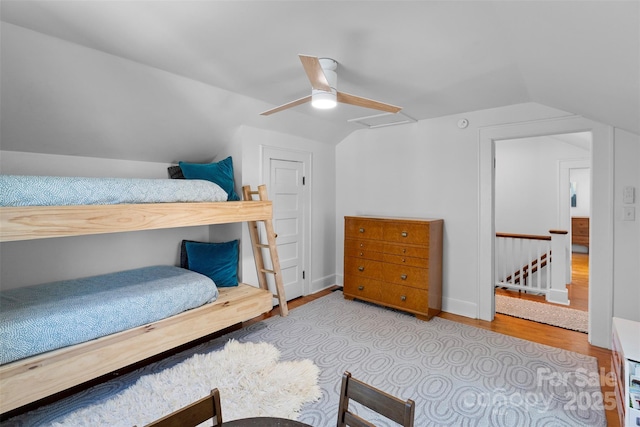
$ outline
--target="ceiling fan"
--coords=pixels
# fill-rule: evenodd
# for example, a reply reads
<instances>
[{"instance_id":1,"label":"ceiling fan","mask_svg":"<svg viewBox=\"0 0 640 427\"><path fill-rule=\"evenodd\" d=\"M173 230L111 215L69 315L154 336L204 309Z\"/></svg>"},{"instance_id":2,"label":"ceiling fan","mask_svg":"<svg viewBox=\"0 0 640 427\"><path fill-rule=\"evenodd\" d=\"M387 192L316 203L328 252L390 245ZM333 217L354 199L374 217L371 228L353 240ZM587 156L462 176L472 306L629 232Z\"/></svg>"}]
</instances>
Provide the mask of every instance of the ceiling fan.
<instances>
[{"instance_id":1,"label":"ceiling fan","mask_svg":"<svg viewBox=\"0 0 640 427\"><path fill-rule=\"evenodd\" d=\"M363 107L379 110L391 113L398 113L402 108L397 106L392 105L346 93L337 91L337 72L336 74L337 62L329 58L321 58L305 55L299 55L301 61L304 69L311 84L312 90L312 94L263 112L260 115L268 115L309 102L310 100L315 108L326 109L335 107L338 102Z\"/></svg>"}]
</instances>

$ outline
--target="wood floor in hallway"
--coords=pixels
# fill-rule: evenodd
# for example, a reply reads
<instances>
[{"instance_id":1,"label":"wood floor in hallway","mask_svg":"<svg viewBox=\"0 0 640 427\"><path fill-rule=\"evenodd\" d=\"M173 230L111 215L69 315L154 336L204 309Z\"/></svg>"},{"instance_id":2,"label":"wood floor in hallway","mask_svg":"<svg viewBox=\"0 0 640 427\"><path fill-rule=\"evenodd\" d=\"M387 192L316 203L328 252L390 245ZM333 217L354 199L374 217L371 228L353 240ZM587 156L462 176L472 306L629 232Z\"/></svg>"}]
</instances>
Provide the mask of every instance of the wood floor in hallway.
<instances>
[{"instance_id":1,"label":"wood floor in hallway","mask_svg":"<svg viewBox=\"0 0 640 427\"><path fill-rule=\"evenodd\" d=\"M584 311L588 311L589 277L589 254L585 253L580 253L574 252L572 255L572 280L570 285L568 285L569 294L570 308ZM516 298L520 298L545 303L547 303L543 295L530 294L514 290L498 289L496 291L496 295L502 295ZM562 307L566 307L564 304Z\"/></svg>"}]
</instances>

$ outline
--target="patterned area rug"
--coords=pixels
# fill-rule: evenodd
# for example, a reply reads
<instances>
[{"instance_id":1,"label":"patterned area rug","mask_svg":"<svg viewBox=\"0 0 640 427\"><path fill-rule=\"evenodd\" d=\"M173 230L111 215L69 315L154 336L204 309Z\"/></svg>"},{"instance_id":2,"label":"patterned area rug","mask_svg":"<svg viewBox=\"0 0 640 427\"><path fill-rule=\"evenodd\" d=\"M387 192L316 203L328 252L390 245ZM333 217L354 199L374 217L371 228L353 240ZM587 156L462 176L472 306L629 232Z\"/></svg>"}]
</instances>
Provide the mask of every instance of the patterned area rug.
<instances>
[{"instance_id":1,"label":"patterned area rug","mask_svg":"<svg viewBox=\"0 0 640 427\"><path fill-rule=\"evenodd\" d=\"M588 313L584 311L517 298L499 295L495 295L495 302L496 312L507 315L563 328L586 333L588 332Z\"/></svg>"},{"instance_id":2,"label":"patterned area rug","mask_svg":"<svg viewBox=\"0 0 640 427\"><path fill-rule=\"evenodd\" d=\"M420 427L443 426L606 426L599 381L596 358L530 342L439 318L425 322L403 313L360 302L345 300L339 290L291 311L288 317L273 317L142 369L10 421L11 426L51 425L51 421L79 408L115 396L143 375L169 367L195 353L206 353L220 349L231 337L241 342L269 342L281 351L281 360L311 359L320 369L319 383L322 398L302 408L299 420L316 427L335 426L341 377L348 369L354 376L403 399L412 398L416 402L415 425ZM391 423L359 407L357 411L380 427L392 427Z\"/></svg>"},{"instance_id":3,"label":"patterned area rug","mask_svg":"<svg viewBox=\"0 0 640 427\"><path fill-rule=\"evenodd\" d=\"M299 418L299 411L303 404L320 399L320 389L317 384L319 370L309 359L279 362L280 352L273 345L266 343L241 343L231 339L222 350L195 355L177 365L154 374L143 376L134 384L112 399L77 410L53 425L68 426L103 426L118 427L143 426L207 396L213 388L219 389L223 418L223 422L247 417L272 416L294 419Z\"/></svg>"}]
</instances>

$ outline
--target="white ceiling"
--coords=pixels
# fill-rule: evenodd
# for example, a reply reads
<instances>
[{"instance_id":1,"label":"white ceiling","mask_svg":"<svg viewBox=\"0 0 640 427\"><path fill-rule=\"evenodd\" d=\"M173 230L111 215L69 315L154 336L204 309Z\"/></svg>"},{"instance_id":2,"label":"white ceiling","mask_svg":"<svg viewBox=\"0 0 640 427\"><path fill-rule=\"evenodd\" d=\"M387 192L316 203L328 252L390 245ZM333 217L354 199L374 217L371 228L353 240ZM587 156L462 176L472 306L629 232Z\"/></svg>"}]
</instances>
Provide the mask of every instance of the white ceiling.
<instances>
[{"instance_id":1,"label":"white ceiling","mask_svg":"<svg viewBox=\"0 0 640 427\"><path fill-rule=\"evenodd\" d=\"M312 134L320 141L336 143L360 126L346 120L378 113L372 110L342 105L332 111L317 111L305 105L267 117L257 117L260 111L310 94L310 86L297 57L299 53L337 59L339 90L405 107L402 112L417 120L519 103L536 102L640 134L640 1L153 1L1 1L1 20L174 73L261 101L250 122L266 127L271 123L286 123L291 133ZM305 129L296 129L297 122L304 123Z\"/></svg>"}]
</instances>

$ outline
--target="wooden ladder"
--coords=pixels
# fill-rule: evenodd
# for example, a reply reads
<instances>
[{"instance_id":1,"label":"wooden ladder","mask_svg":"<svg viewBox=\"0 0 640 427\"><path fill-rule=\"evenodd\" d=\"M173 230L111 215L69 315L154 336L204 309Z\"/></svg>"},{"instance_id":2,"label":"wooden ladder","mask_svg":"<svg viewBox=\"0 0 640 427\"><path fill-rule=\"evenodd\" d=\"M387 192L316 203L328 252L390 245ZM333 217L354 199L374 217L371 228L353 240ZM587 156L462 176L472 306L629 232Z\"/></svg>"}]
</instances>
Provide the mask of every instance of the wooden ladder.
<instances>
[{"instance_id":1,"label":"wooden ladder","mask_svg":"<svg viewBox=\"0 0 640 427\"><path fill-rule=\"evenodd\" d=\"M272 295L278 299L280 315L284 317L288 315L288 310L287 301L285 295L276 243L277 234L275 232L273 227L272 218L259 221L247 221L252 244L253 252L257 270L259 284L262 289L268 290L267 274L272 274L274 278L276 293ZM257 191L252 191L250 186L242 186L244 201L249 201L253 200L253 196L258 195L260 201L268 201L266 185L259 185ZM265 228L267 243L261 243L258 228L258 222L263 222ZM272 269L266 269L263 256L263 249L268 249L271 259Z\"/></svg>"}]
</instances>

